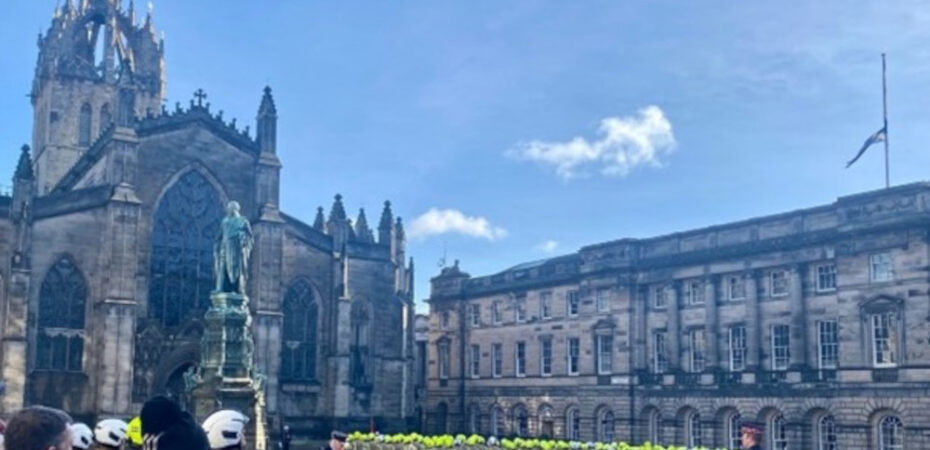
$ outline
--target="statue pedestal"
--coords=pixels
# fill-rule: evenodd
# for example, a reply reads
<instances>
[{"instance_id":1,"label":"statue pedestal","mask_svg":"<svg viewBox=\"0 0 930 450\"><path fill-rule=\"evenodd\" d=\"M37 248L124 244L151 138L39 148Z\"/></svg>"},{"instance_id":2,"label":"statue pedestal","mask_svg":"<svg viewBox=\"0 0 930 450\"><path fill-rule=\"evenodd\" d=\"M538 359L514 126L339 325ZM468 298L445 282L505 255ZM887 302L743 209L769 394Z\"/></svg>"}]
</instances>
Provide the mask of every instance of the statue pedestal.
<instances>
[{"instance_id":1,"label":"statue pedestal","mask_svg":"<svg viewBox=\"0 0 930 450\"><path fill-rule=\"evenodd\" d=\"M267 449L267 438L264 405L264 377L253 368L253 343L251 329L251 318L248 307L248 298L242 294L213 292L211 296L212 305L205 315L206 326L201 345L201 363L186 376L187 387L192 397L193 413L199 424L215 411L222 409L235 409L251 418L246 433L247 447L262 450Z\"/></svg>"}]
</instances>

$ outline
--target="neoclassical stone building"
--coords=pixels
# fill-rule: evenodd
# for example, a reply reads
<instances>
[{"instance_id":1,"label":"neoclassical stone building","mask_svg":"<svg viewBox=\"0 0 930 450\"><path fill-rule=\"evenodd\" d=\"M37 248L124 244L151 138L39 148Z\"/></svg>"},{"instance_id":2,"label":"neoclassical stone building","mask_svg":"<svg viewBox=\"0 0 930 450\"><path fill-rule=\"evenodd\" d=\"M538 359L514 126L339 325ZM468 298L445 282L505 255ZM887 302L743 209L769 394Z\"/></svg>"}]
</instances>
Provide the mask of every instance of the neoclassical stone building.
<instances>
[{"instance_id":1,"label":"neoclassical stone building","mask_svg":"<svg viewBox=\"0 0 930 450\"><path fill-rule=\"evenodd\" d=\"M161 392L184 398L183 372L198 362L202 320L213 284L212 247L225 202L236 199L253 225L256 242L252 257L249 289L258 369L267 377L267 405L273 425L285 420L298 432L327 432L330 426L401 428L414 418L413 363L412 263L406 263L404 229L387 202L375 229L370 228L363 210L352 223L338 194L326 218L321 207L311 224L279 211L279 161L276 142L277 112L270 88L264 90L253 133L213 110L201 90L188 105L163 106L165 79L164 42L157 38L151 14L137 18L133 6L123 10L120 0L68 0L55 13L49 30L38 38L39 54L31 96L34 113L31 148L22 147L11 197L0 197L0 293L2 378L7 388L0 404L5 415L26 404L56 405L87 421L96 416L132 416L148 396Z\"/></svg>"},{"instance_id":2,"label":"neoclassical stone building","mask_svg":"<svg viewBox=\"0 0 930 450\"><path fill-rule=\"evenodd\" d=\"M491 276L470 277L457 264L431 280L428 400L428 428L432 431L471 431L494 435L545 435L572 439L646 441L736 448L739 422L749 420L764 423L768 449L930 449L930 183L920 183L844 197L829 205L646 239L625 239L588 246L573 254L521 265Z\"/></svg>"}]
</instances>

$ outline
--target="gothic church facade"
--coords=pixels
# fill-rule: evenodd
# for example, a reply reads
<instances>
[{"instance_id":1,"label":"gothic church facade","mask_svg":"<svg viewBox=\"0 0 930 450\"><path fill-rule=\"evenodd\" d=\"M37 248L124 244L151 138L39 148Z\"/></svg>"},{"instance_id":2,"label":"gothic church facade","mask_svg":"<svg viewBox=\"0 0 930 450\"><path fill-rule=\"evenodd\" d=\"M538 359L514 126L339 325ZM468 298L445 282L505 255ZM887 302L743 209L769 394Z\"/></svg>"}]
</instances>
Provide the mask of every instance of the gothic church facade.
<instances>
[{"instance_id":1,"label":"gothic church facade","mask_svg":"<svg viewBox=\"0 0 930 450\"><path fill-rule=\"evenodd\" d=\"M266 404L273 425L287 422L298 433L322 432L332 426L402 428L413 416L413 343L412 262L406 263L404 229L386 202L376 229L370 228L362 210L353 224L338 194L327 218L320 207L312 224L279 211L279 160L277 152L277 112L270 88L265 89L258 112L255 136L212 110L202 91L187 105L163 106L166 78L163 40L157 39L151 12L139 18L132 4L125 9L119 0L69 0L55 12L49 31L39 37L39 54L31 96L34 113L32 144L21 149L11 197L0 197L0 275L2 379L7 388L0 405L5 416L26 404L55 405L86 421L103 416L131 417L149 395L164 393L184 399L183 373L198 362L204 315L212 286L212 246L225 202L236 199L252 223L257 243L252 255L249 291L258 370L267 377Z\"/></svg>"}]
</instances>

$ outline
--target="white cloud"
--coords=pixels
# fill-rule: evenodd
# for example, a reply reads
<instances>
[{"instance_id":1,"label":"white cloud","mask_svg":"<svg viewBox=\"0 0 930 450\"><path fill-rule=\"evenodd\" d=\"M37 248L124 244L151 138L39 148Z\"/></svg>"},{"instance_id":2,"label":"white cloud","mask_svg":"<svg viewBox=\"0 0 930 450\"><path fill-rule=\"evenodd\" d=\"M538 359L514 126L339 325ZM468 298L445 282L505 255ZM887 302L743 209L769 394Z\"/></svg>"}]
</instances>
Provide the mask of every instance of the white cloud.
<instances>
[{"instance_id":1,"label":"white cloud","mask_svg":"<svg viewBox=\"0 0 930 450\"><path fill-rule=\"evenodd\" d=\"M538 250L544 252L542 253L550 254L554 253L558 247L559 243L554 240L547 240L534 247Z\"/></svg>"},{"instance_id":2,"label":"white cloud","mask_svg":"<svg viewBox=\"0 0 930 450\"><path fill-rule=\"evenodd\" d=\"M508 232L503 228L492 225L486 218L478 216L467 216L460 211L453 209L441 209L433 208L410 222L408 234L413 238L424 238L435 235L454 233L472 237L482 238L492 241L506 237Z\"/></svg>"},{"instance_id":3,"label":"white cloud","mask_svg":"<svg viewBox=\"0 0 930 450\"><path fill-rule=\"evenodd\" d=\"M582 137L576 137L568 141L560 142L532 141L519 144L507 151L507 155L520 159L533 161L546 166L553 166L560 177L566 180L585 174L588 168L598 168L601 173L608 176L626 176L632 169L642 166L661 167L662 157L674 150L676 143L670 123L661 109L656 106L647 106L639 111L637 116L617 117L609 117L602 119L598 131L599 136L596 140L590 141Z\"/></svg>"}]
</instances>

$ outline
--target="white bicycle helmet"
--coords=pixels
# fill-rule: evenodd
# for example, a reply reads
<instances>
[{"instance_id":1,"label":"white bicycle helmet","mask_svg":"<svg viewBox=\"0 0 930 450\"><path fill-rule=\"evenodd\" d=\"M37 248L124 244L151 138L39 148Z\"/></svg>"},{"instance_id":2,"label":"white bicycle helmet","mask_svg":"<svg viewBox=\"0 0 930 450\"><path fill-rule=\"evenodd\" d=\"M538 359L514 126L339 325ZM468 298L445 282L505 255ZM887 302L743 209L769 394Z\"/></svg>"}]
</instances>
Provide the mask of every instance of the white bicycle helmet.
<instances>
[{"instance_id":1,"label":"white bicycle helmet","mask_svg":"<svg viewBox=\"0 0 930 450\"><path fill-rule=\"evenodd\" d=\"M244 430L250 419L240 412L233 410L221 410L209 416L203 423L203 428L206 434L211 449L222 449L241 444L244 439Z\"/></svg>"},{"instance_id":2,"label":"white bicycle helmet","mask_svg":"<svg viewBox=\"0 0 930 450\"><path fill-rule=\"evenodd\" d=\"M83 423L75 423L70 425L72 437L72 444L73 448L83 450L88 450L93 441L94 435L90 427Z\"/></svg>"},{"instance_id":3,"label":"white bicycle helmet","mask_svg":"<svg viewBox=\"0 0 930 450\"><path fill-rule=\"evenodd\" d=\"M98 443L110 447L121 447L127 438L128 432L128 424L122 420L116 419L107 419L98 423L94 430L94 440Z\"/></svg>"}]
</instances>

